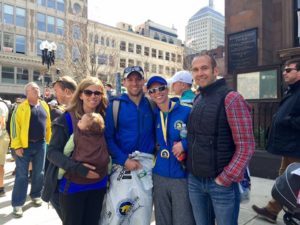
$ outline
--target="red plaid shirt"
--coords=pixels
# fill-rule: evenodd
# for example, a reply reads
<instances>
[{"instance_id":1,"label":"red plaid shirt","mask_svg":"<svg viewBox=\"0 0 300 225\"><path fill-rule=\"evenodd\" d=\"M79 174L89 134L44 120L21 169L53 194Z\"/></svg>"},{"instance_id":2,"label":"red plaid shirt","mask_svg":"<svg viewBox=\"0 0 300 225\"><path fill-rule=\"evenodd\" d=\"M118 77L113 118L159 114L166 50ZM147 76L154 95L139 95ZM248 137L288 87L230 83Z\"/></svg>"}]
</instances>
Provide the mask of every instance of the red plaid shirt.
<instances>
[{"instance_id":1,"label":"red plaid shirt","mask_svg":"<svg viewBox=\"0 0 300 225\"><path fill-rule=\"evenodd\" d=\"M229 164L225 167L221 174L217 177L220 182L225 186L230 186L232 182L237 182L241 181L244 175L245 168L246 168L251 158L254 153L255 147L255 142L254 138L253 131L252 121L250 113L251 111L250 107L240 94L237 92L232 91L226 96L225 101L225 109L227 117L228 122L232 132L233 140L235 144L235 152Z\"/></svg>"}]
</instances>

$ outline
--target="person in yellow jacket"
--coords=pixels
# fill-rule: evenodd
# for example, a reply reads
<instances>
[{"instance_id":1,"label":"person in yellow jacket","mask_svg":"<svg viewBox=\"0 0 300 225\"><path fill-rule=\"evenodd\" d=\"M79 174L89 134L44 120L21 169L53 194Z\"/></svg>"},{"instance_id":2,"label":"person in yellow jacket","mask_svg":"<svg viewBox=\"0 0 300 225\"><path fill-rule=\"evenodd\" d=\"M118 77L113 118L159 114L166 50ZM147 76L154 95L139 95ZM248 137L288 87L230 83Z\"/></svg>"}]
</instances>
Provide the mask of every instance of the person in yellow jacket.
<instances>
[{"instance_id":1,"label":"person in yellow jacket","mask_svg":"<svg viewBox=\"0 0 300 225\"><path fill-rule=\"evenodd\" d=\"M11 147L14 151L16 162L16 173L11 202L13 209L13 217L22 217L23 213L22 208L26 200L28 184L28 171L29 163L32 162L32 176L30 196L32 201L35 206L39 206L42 204L41 195L43 186L45 157L46 153L46 143L49 143L51 136L51 128L50 111L47 103L39 98L40 94L40 87L35 83L30 81L25 87L26 100L19 105L12 116L11 123Z\"/></svg>"}]
</instances>

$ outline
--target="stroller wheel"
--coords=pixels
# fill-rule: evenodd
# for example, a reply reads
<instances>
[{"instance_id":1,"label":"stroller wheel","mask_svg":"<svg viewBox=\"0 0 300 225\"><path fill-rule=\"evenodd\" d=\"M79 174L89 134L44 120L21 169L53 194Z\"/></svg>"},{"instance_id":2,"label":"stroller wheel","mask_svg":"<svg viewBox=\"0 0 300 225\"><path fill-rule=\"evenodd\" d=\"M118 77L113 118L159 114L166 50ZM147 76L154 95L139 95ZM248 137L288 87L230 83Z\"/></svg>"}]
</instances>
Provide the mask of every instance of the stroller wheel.
<instances>
[{"instance_id":1,"label":"stroller wheel","mask_svg":"<svg viewBox=\"0 0 300 225\"><path fill-rule=\"evenodd\" d=\"M293 219L292 215L289 213L285 213L283 217L284 223L287 225L298 225L298 223L296 223Z\"/></svg>"}]
</instances>

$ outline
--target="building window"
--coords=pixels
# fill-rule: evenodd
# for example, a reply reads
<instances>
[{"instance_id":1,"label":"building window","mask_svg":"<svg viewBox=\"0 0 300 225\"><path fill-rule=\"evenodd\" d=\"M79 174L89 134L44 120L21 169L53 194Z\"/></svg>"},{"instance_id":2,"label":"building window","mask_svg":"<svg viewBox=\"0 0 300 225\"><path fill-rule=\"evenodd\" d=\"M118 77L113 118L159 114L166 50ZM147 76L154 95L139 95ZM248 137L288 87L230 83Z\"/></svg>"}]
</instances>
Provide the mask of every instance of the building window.
<instances>
[{"instance_id":1,"label":"building window","mask_svg":"<svg viewBox=\"0 0 300 225\"><path fill-rule=\"evenodd\" d=\"M163 51L159 50L158 55L158 57L159 59L163 59Z\"/></svg>"},{"instance_id":2,"label":"building window","mask_svg":"<svg viewBox=\"0 0 300 225\"><path fill-rule=\"evenodd\" d=\"M33 81L36 83L40 86L42 86L42 81L41 76L39 71L33 71Z\"/></svg>"},{"instance_id":3,"label":"building window","mask_svg":"<svg viewBox=\"0 0 300 225\"><path fill-rule=\"evenodd\" d=\"M36 39L36 52L37 56L41 56L42 55L42 51L40 49L40 47L39 47L42 41L43 40L38 39L37 41Z\"/></svg>"},{"instance_id":4,"label":"building window","mask_svg":"<svg viewBox=\"0 0 300 225\"><path fill-rule=\"evenodd\" d=\"M46 6L46 0L37 0L38 5Z\"/></svg>"},{"instance_id":5,"label":"building window","mask_svg":"<svg viewBox=\"0 0 300 225\"><path fill-rule=\"evenodd\" d=\"M136 54L141 54L142 50L142 46L140 45L136 45Z\"/></svg>"},{"instance_id":6,"label":"building window","mask_svg":"<svg viewBox=\"0 0 300 225\"><path fill-rule=\"evenodd\" d=\"M12 34L7 33L3 33L3 51L6 52L14 52L14 35Z\"/></svg>"},{"instance_id":7,"label":"building window","mask_svg":"<svg viewBox=\"0 0 300 225\"><path fill-rule=\"evenodd\" d=\"M170 68L168 66L165 68L166 74L166 75L170 75Z\"/></svg>"},{"instance_id":8,"label":"building window","mask_svg":"<svg viewBox=\"0 0 300 225\"><path fill-rule=\"evenodd\" d=\"M75 14L79 14L81 11L81 7L79 3L74 3L73 8L73 13Z\"/></svg>"},{"instance_id":9,"label":"building window","mask_svg":"<svg viewBox=\"0 0 300 225\"><path fill-rule=\"evenodd\" d=\"M16 26L25 27L26 25L26 13L25 9L21 8L18 8L17 6L16 11Z\"/></svg>"},{"instance_id":10,"label":"building window","mask_svg":"<svg viewBox=\"0 0 300 225\"><path fill-rule=\"evenodd\" d=\"M72 61L75 62L79 61L80 59L80 52L78 47L73 46L72 49Z\"/></svg>"},{"instance_id":11,"label":"building window","mask_svg":"<svg viewBox=\"0 0 300 225\"><path fill-rule=\"evenodd\" d=\"M163 68L164 68L163 65L159 65L159 74L163 74L164 73Z\"/></svg>"},{"instance_id":12,"label":"building window","mask_svg":"<svg viewBox=\"0 0 300 225\"><path fill-rule=\"evenodd\" d=\"M176 62L176 54L172 53L171 56L171 61Z\"/></svg>"},{"instance_id":13,"label":"building window","mask_svg":"<svg viewBox=\"0 0 300 225\"><path fill-rule=\"evenodd\" d=\"M170 44L174 44L174 40L170 38L169 41Z\"/></svg>"},{"instance_id":14,"label":"building window","mask_svg":"<svg viewBox=\"0 0 300 225\"><path fill-rule=\"evenodd\" d=\"M125 41L121 41L120 44L120 50L122 51L126 51L126 42Z\"/></svg>"},{"instance_id":15,"label":"building window","mask_svg":"<svg viewBox=\"0 0 300 225\"><path fill-rule=\"evenodd\" d=\"M157 66L154 64L152 64L151 69L152 74L153 73L157 73Z\"/></svg>"},{"instance_id":16,"label":"building window","mask_svg":"<svg viewBox=\"0 0 300 225\"><path fill-rule=\"evenodd\" d=\"M109 66L115 66L115 61L113 56L109 56Z\"/></svg>"},{"instance_id":17,"label":"building window","mask_svg":"<svg viewBox=\"0 0 300 225\"><path fill-rule=\"evenodd\" d=\"M170 54L171 53L167 52L165 54L165 60L169 61L170 59Z\"/></svg>"},{"instance_id":18,"label":"building window","mask_svg":"<svg viewBox=\"0 0 300 225\"><path fill-rule=\"evenodd\" d=\"M300 1L298 0L294 0L294 7L295 11L294 16L294 37L295 47L296 47L300 46Z\"/></svg>"},{"instance_id":19,"label":"building window","mask_svg":"<svg viewBox=\"0 0 300 225\"><path fill-rule=\"evenodd\" d=\"M177 55L177 62L180 63L182 62L182 56L181 55Z\"/></svg>"},{"instance_id":20,"label":"building window","mask_svg":"<svg viewBox=\"0 0 300 225\"><path fill-rule=\"evenodd\" d=\"M167 39L164 35L161 40L161 41L166 42L167 42Z\"/></svg>"},{"instance_id":21,"label":"building window","mask_svg":"<svg viewBox=\"0 0 300 225\"><path fill-rule=\"evenodd\" d=\"M39 31L44 31L45 33L46 29L46 16L44 14L38 13L37 16L37 27Z\"/></svg>"},{"instance_id":22,"label":"building window","mask_svg":"<svg viewBox=\"0 0 300 225\"><path fill-rule=\"evenodd\" d=\"M47 6L48 8L52 8L55 9L55 0L47 0Z\"/></svg>"},{"instance_id":23,"label":"building window","mask_svg":"<svg viewBox=\"0 0 300 225\"><path fill-rule=\"evenodd\" d=\"M61 11L62 12L66 11L65 10L65 1L63 0L57 0L57 10Z\"/></svg>"},{"instance_id":24,"label":"building window","mask_svg":"<svg viewBox=\"0 0 300 225\"><path fill-rule=\"evenodd\" d=\"M102 54L98 56L98 64L101 65L106 65L108 60L108 59L107 55L103 54Z\"/></svg>"},{"instance_id":25,"label":"building window","mask_svg":"<svg viewBox=\"0 0 300 225\"><path fill-rule=\"evenodd\" d=\"M144 54L145 56L149 56L149 50L150 52L149 47L144 47Z\"/></svg>"},{"instance_id":26,"label":"building window","mask_svg":"<svg viewBox=\"0 0 300 225\"><path fill-rule=\"evenodd\" d=\"M115 40L112 40L111 45L112 48L116 47L115 46Z\"/></svg>"},{"instance_id":27,"label":"building window","mask_svg":"<svg viewBox=\"0 0 300 225\"><path fill-rule=\"evenodd\" d=\"M134 60L133 59L129 59L128 62L128 66L134 66Z\"/></svg>"},{"instance_id":28,"label":"building window","mask_svg":"<svg viewBox=\"0 0 300 225\"><path fill-rule=\"evenodd\" d=\"M149 64L150 63L146 62L144 64L144 70L145 72L149 72Z\"/></svg>"},{"instance_id":29,"label":"building window","mask_svg":"<svg viewBox=\"0 0 300 225\"><path fill-rule=\"evenodd\" d=\"M2 83L8 83L13 84L14 82L14 67L10 67L2 66L2 80L1 78Z\"/></svg>"},{"instance_id":30,"label":"building window","mask_svg":"<svg viewBox=\"0 0 300 225\"><path fill-rule=\"evenodd\" d=\"M134 51L134 44L133 43L129 43L128 46L128 52L129 52L133 53Z\"/></svg>"},{"instance_id":31,"label":"building window","mask_svg":"<svg viewBox=\"0 0 300 225\"><path fill-rule=\"evenodd\" d=\"M16 36L16 53L25 54L26 50L26 40L25 36L17 35Z\"/></svg>"},{"instance_id":32,"label":"building window","mask_svg":"<svg viewBox=\"0 0 300 225\"><path fill-rule=\"evenodd\" d=\"M160 38L157 32L155 32L154 37L155 40L159 40Z\"/></svg>"},{"instance_id":33,"label":"building window","mask_svg":"<svg viewBox=\"0 0 300 225\"><path fill-rule=\"evenodd\" d=\"M142 62L140 61L136 61L136 65L138 66L142 66Z\"/></svg>"},{"instance_id":34,"label":"building window","mask_svg":"<svg viewBox=\"0 0 300 225\"><path fill-rule=\"evenodd\" d=\"M106 38L106 46L109 47L110 45L110 39L108 38Z\"/></svg>"},{"instance_id":35,"label":"building window","mask_svg":"<svg viewBox=\"0 0 300 225\"><path fill-rule=\"evenodd\" d=\"M152 49L152 54L151 54L153 58L156 58L157 54L157 50L156 49Z\"/></svg>"},{"instance_id":36,"label":"building window","mask_svg":"<svg viewBox=\"0 0 300 225\"><path fill-rule=\"evenodd\" d=\"M56 34L63 36L64 34L64 20L57 18L56 21Z\"/></svg>"},{"instance_id":37,"label":"building window","mask_svg":"<svg viewBox=\"0 0 300 225\"><path fill-rule=\"evenodd\" d=\"M95 44L98 44L99 43L99 39L98 35L95 35ZM90 37L90 42L92 42L92 34Z\"/></svg>"},{"instance_id":38,"label":"building window","mask_svg":"<svg viewBox=\"0 0 300 225\"><path fill-rule=\"evenodd\" d=\"M60 43L57 44L56 58L59 59L64 59L65 52L64 48L65 50L64 44Z\"/></svg>"},{"instance_id":39,"label":"building window","mask_svg":"<svg viewBox=\"0 0 300 225\"><path fill-rule=\"evenodd\" d=\"M51 16L47 16L47 32L51 33L55 33L55 21L54 17Z\"/></svg>"},{"instance_id":40,"label":"building window","mask_svg":"<svg viewBox=\"0 0 300 225\"><path fill-rule=\"evenodd\" d=\"M13 6L4 4L3 9L3 15L4 13L3 17L4 21L2 21L6 24L14 24L14 8Z\"/></svg>"},{"instance_id":41,"label":"building window","mask_svg":"<svg viewBox=\"0 0 300 225\"><path fill-rule=\"evenodd\" d=\"M174 75L176 71L175 68L172 68L171 74Z\"/></svg>"},{"instance_id":42,"label":"building window","mask_svg":"<svg viewBox=\"0 0 300 225\"><path fill-rule=\"evenodd\" d=\"M104 37L101 37L101 45L104 45L105 44L104 39Z\"/></svg>"},{"instance_id":43,"label":"building window","mask_svg":"<svg viewBox=\"0 0 300 225\"><path fill-rule=\"evenodd\" d=\"M27 84L28 82L28 70L24 68L17 68L17 74L16 83L19 84Z\"/></svg>"},{"instance_id":44,"label":"building window","mask_svg":"<svg viewBox=\"0 0 300 225\"><path fill-rule=\"evenodd\" d=\"M81 34L80 27L77 25L73 25L72 29L73 27L73 33L72 31L73 35L73 39L78 40L81 38Z\"/></svg>"},{"instance_id":45,"label":"building window","mask_svg":"<svg viewBox=\"0 0 300 225\"><path fill-rule=\"evenodd\" d=\"M126 66L126 59L120 59L120 68L125 68Z\"/></svg>"}]
</instances>

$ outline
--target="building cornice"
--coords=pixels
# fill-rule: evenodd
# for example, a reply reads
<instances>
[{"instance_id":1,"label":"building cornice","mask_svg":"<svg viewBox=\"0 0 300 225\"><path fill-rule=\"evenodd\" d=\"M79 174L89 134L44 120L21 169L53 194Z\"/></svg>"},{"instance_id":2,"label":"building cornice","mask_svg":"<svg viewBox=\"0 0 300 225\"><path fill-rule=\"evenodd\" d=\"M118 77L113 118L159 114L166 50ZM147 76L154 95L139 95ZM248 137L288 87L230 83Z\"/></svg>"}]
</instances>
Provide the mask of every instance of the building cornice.
<instances>
[{"instance_id":1,"label":"building cornice","mask_svg":"<svg viewBox=\"0 0 300 225\"><path fill-rule=\"evenodd\" d=\"M284 61L291 58L298 57L300 56L300 47L293 47L295 48L290 48L278 50L279 57Z\"/></svg>"},{"instance_id":2,"label":"building cornice","mask_svg":"<svg viewBox=\"0 0 300 225\"><path fill-rule=\"evenodd\" d=\"M35 57L24 55L14 54L0 53L0 57L3 64L10 64L10 65L14 64L18 64L26 66L31 65L36 66L37 64L41 64L41 59L37 58L39 57Z\"/></svg>"}]
</instances>

